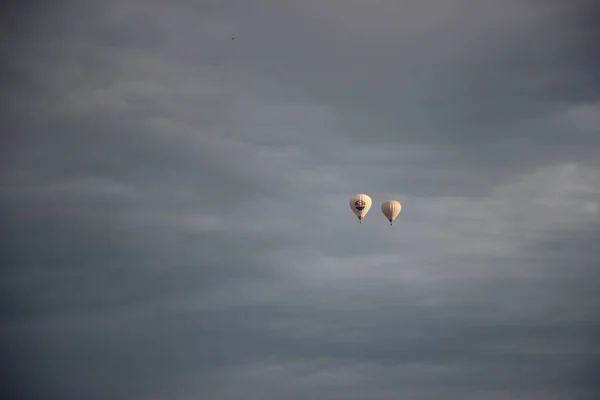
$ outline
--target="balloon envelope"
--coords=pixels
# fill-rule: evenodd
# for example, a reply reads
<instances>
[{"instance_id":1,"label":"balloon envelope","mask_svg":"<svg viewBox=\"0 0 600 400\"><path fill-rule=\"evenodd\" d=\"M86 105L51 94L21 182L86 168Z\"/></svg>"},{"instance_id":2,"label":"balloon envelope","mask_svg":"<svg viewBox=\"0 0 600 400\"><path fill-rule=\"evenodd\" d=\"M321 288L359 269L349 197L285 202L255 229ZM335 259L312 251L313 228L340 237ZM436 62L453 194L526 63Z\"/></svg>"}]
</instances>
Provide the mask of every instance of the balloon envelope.
<instances>
[{"instance_id":1,"label":"balloon envelope","mask_svg":"<svg viewBox=\"0 0 600 400\"><path fill-rule=\"evenodd\" d=\"M368 195L364 194L356 194L351 198L349 203L350 207L353 212L358 218L361 223L363 219L369 211L372 205L372 199Z\"/></svg>"},{"instance_id":2,"label":"balloon envelope","mask_svg":"<svg viewBox=\"0 0 600 400\"><path fill-rule=\"evenodd\" d=\"M401 206L400 202L399 202L395 200L389 200L391 201L387 201L382 204L381 209L383 213L389 221L391 225L396 218L397 218L401 211L402 206Z\"/></svg>"}]
</instances>

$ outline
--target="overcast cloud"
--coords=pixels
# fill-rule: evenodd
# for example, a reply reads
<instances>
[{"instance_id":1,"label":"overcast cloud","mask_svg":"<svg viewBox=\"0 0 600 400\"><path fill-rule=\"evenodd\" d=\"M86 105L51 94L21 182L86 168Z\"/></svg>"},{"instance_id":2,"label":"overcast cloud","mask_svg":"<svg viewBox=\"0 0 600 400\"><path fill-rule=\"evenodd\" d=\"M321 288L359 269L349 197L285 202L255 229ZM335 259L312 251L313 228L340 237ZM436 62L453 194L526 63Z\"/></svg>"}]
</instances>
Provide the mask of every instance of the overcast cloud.
<instances>
[{"instance_id":1,"label":"overcast cloud","mask_svg":"<svg viewBox=\"0 0 600 400\"><path fill-rule=\"evenodd\" d=\"M61 0L46 4L7 2L0 26L0 214L0 341L2 398L87 400L422 399L595 399L600 397L600 262L600 72L598 10L593 1L465 0L255 0L89 1ZM360 226L347 205L354 193L369 193L375 204ZM392 228L380 213L380 203L393 198L403 202L403 212Z\"/></svg>"}]
</instances>

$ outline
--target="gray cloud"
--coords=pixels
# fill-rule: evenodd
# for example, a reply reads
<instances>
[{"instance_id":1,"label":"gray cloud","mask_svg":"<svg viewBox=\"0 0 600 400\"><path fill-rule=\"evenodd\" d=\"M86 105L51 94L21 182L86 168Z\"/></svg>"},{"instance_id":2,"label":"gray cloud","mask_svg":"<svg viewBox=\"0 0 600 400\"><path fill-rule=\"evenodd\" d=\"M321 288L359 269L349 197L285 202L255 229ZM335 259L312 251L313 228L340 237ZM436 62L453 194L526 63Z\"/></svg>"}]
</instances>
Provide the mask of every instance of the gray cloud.
<instances>
[{"instance_id":1,"label":"gray cloud","mask_svg":"<svg viewBox=\"0 0 600 400\"><path fill-rule=\"evenodd\" d=\"M531 399L596 398L600 390L593 373L599 368L598 251L600 208L598 61L591 50L597 33L592 2L436 1L306 1L295 4L267 1L140 2L115 0L96 4L68 1L49 6L14 4L3 17L0 46L2 123L0 178L0 260L0 350L10 365L0 370L7 398L121 399L227 398L339 399L440 398ZM359 191L373 195L374 207L361 227L347 208L348 197ZM379 213L379 204L389 197L403 202L403 213L392 228Z\"/></svg>"}]
</instances>

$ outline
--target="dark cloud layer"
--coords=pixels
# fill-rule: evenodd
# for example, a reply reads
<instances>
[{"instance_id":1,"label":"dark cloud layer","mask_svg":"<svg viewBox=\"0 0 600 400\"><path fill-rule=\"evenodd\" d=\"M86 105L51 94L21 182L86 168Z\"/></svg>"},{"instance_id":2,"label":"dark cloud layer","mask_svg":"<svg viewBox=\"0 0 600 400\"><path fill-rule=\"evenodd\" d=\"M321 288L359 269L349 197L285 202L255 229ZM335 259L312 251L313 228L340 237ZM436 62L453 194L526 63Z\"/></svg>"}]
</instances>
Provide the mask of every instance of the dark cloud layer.
<instances>
[{"instance_id":1,"label":"dark cloud layer","mask_svg":"<svg viewBox=\"0 0 600 400\"><path fill-rule=\"evenodd\" d=\"M1 162L0 167L0 342L2 395L8 399L392 399L596 399L600 393L595 373L600 368L599 255L596 245L600 232L600 116L597 8L592 1L333 1L134 1L112 0L103 2L8 3L0 25ZM347 208L350 195L369 192L375 204L361 227ZM390 197L402 201L404 211L393 228L380 216L379 204Z\"/></svg>"}]
</instances>

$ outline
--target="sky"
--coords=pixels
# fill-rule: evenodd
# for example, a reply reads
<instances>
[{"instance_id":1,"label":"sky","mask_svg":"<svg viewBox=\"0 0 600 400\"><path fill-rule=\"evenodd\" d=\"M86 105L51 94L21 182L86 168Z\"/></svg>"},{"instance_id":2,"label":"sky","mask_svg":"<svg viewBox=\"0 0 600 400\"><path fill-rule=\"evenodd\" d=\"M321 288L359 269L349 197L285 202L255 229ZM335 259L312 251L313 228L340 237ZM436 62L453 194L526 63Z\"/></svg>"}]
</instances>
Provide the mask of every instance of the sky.
<instances>
[{"instance_id":1,"label":"sky","mask_svg":"<svg viewBox=\"0 0 600 400\"><path fill-rule=\"evenodd\" d=\"M112 0L98 1L57 0L51 3L6 1L0 23L0 265L0 390L4 399L250 400L509 399L531 400L594 399L600 397L600 262L600 72L598 8L592 0L310 0L296 1L254 0ZM374 205L361 226L347 204L354 193L369 193ZM392 228L380 211L381 203L391 198L402 202L403 210Z\"/></svg>"}]
</instances>

